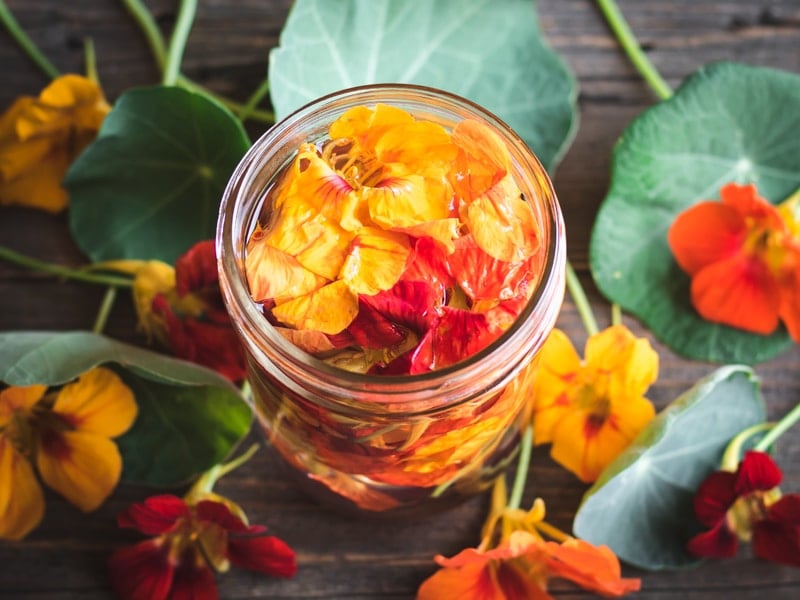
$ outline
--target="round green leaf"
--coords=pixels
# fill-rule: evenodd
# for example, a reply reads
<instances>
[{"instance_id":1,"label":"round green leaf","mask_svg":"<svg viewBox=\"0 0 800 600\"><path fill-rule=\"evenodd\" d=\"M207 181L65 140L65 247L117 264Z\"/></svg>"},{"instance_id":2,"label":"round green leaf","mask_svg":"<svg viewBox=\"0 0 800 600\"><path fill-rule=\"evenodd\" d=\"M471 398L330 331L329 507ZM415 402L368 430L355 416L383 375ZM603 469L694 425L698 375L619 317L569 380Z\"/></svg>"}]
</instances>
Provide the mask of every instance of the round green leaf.
<instances>
[{"instance_id":1,"label":"round green leaf","mask_svg":"<svg viewBox=\"0 0 800 600\"><path fill-rule=\"evenodd\" d=\"M572 525L575 535L592 543L608 545L622 560L638 567L651 570L680 568L694 564L699 561L684 550L686 543L697 530L693 510L693 497L701 481L719 466L722 455L729 441L741 431L765 420L765 410L757 379L749 368L742 366L727 366L719 369L696 384L655 417L626 450L605 469L595 484L586 492Z\"/></svg>"},{"instance_id":2,"label":"round green leaf","mask_svg":"<svg viewBox=\"0 0 800 600\"><path fill-rule=\"evenodd\" d=\"M614 151L611 188L599 211L592 234L589 258L594 278L603 295L640 318L658 338L676 352L691 359L750 364L771 358L788 347L790 340L783 329L767 337L704 321L690 304L689 279L676 264L665 239L669 227L679 213L701 200L717 198L719 189L728 182L755 183L761 195L773 202L782 201L800 186L800 77L789 73L732 63L720 63L703 68L688 78L672 98L645 111L626 128Z\"/></svg>"},{"instance_id":3,"label":"round green leaf","mask_svg":"<svg viewBox=\"0 0 800 600\"><path fill-rule=\"evenodd\" d=\"M280 46L270 51L270 96L279 119L308 102L333 91L370 83L414 83L442 89L465 97L483 106L507 122L526 142L548 169L553 169L571 142L577 122L577 85L565 64L546 44L542 36L534 3L530 0L438 0L434 2L409 2L405 0L296 0L281 35Z\"/></svg>"},{"instance_id":4,"label":"round green leaf","mask_svg":"<svg viewBox=\"0 0 800 600\"><path fill-rule=\"evenodd\" d=\"M101 335L80 331L70 332L25 331L0 333L0 381L10 385L22 386L35 384L60 385L99 365L111 363L135 395L140 412L131 429L116 441L123 457L123 480L157 486L171 486L187 481L222 461L249 430L252 414L236 387L216 372L197 365L110 339Z\"/></svg>"},{"instance_id":5,"label":"round green leaf","mask_svg":"<svg viewBox=\"0 0 800 600\"><path fill-rule=\"evenodd\" d=\"M95 261L124 258L157 259L171 263L197 241L213 237L222 193L231 174L250 144L242 125L225 107L203 95L178 88L157 86L129 90L119 98L103 124L97 138L76 160L66 175L65 184L70 196L70 226L76 242Z\"/></svg>"}]
</instances>

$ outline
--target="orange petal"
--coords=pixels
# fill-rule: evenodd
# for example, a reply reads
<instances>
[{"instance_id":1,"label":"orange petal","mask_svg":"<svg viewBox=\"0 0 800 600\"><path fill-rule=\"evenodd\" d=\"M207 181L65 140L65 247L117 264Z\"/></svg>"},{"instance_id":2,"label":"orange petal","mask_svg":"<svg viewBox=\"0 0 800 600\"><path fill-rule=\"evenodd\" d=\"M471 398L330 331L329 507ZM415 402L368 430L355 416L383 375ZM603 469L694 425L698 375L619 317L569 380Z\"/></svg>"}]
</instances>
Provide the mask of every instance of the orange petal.
<instances>
[{"instance_id":1,"label":"orange petal","mask_svg":"<svg viewBox=\"0 0 800 600\"><path fill-rule=\"evenodd\" d=\"M25 170L12 179L0 181L0 204L26 206L54 213L60 212L68 205L68 195L61 185L62 181L70 163L70 159L64 152L51 149L49 153L32 164ZM26 160L39 152L37 151L25 156Z\"/></svg>"},{"instance_id":2,"label":"orange petal","mask_svg":"<svg viewBox=\"0 0 800 600\"><path fill-rule=\"evenodd\" d=\"M483 194L506 176L510 168L510 158L507 146L497 133L489 126L477 120L465 119L455 126L452 133L452 141L460 150L456 164L456 171L451 182L457 195L464 200L469 201Z\"/></svg>"},{"instance_id":3,"label":"orange petal","mask_svg":"<svg viewBox=\"0 0 800 600\"><path fill-rule=\"evenodd\" d=\"M97 508L111 493L119 480L122 466L122 460L116 445L105 437L87 432L46 430L41 433L39 449L37 456L37 467L45 483L83 511L88 512Z\"/></svg>"},{"instance_id":4,"label":"orange petal","mask_svg":"<svg viewBox=\"0 0 800 600\"><path fill-rule=\"evenodd\" d=\"M102 367L97 367L80 376L78 380L63 387L58 394L52 410L77 430L92 433L111 438L116 437L128 430L135 420L138 409L132 392L112 370Z\"/></svg>"},{"instance_id":5,"label":"orange petal","mask_svg":"<svg viewBox=\"0 0 800 600\"><path fill-rule=\"evenodd\" d=\"M462 207L461 216L479 247L492 257L504 261L511 262L523 260L531 256L539 248L539 236L538 225L530 205L522 199L520 190L510 175L499 182L482 195Z\"/></svg>"},{"instance_id":6,"label":"orange petal","mask_svg":"<svg viewBox=\"0 0 800 600\"><path fill-rule=\"evenodd\" d=\"M284 324L297 329L309 329L328 334L335 334L340 332L350 324L358 312L358 297L344 281L336 281L310 293L277 305L272 310L274 317Z\"/></svg>"},{"instance_id":7,"label":"orange petal","mask_svg":"<svg viewBox=\"0 0 800 600\"><path fill-rule=\"evenodd\" d=\"M0 429L8 423L15 412L27 413L44 395L48 386L36 384L29 386L12 386L0 391Z\"/></svg>"},{"instance_id":8,"label":"orange petal","mask_svg":"<svg viewBox=\"0 0 800 600\"><path fill-rule=\"evenodd\" d=\"M752 223L751 228L755 226L779 230L784 228L783 220L778 209L765 199L758 195L755 184L741 185L731 183L723 187L720 191L720 196L724 205L730 207L744 217L749 219Z\"/></svg>"},{"instance_id":9,"label":"orange petal","mask_svg":"<svg viewBox=\"0 0 800 600\"><path fill-rule=\"evenodd\" d=\"M44 500L42 492L30 464L0 432L0 539L19 540L23 538L38 525L44 514Z\"/></svg>"},{"instance_id":10,"label":"orange petal","mask_svg":"<svg viewBox=\"0 0 800 600\"><path fill-rule=\"evenodd\" d=\"M555 328L549 335L540 353L534 382L533 407L534 440L536 445L552 441L554 426L570 412L573 400L573 389L580 381L581 360L566 334Z\"/></svg>"},{"instance_id":11,"label":"orange petal","mask_svg":"<svg viewBox=\"0 0 800 600\"><path fill-rule=\"evenodd\" d=\"M769 334L778 327L778 313L780 302L780 289L765 264L756 258L739 254L728 259L707 266L694 276L691 285L691 297L694 307L704 319L761 334Z\"/></svg>"},{"instance_id":12,"label":"orange petal","mask_svg":"<svg viewBox=\"0 0 800 600\"><path fill-rule=\"evenodd\" d=\"M362 228L353 240L347 257L339 275L356 294L374 295L380 291L387 290L395 284L403 273L411 248L407 235L373 228Z\"/></svg>"},{"instance_id":13,"label":"orange petal","mask_svg":"<svg viewBox=\"0 0 800 600\"><path fill-rule=\"evenodd\" d=\"M256 302L263 302L274 298L278 302L307 294L322 287L327 282L325 278L305 268L293 257L286 253L271 246L256 232L249 242L245 262L246 274L251 295Z\"/></svg>"},{"instance_id":14,"label":"orange petal","mask_svg":"<svg viewBox=\"0 0 800 600\"><path fill-rule=\"evenodd\" d=\"M441 568L430 577L423 582L417 592L416 600L507 600L507 597L496 581L496 574L489 568L488 561L484 560L470 563L458 568Z\"/></svg>"},{"instance_id":15,"label":"orange petal","mask_svg":"<svg viewBox=\"0 0 800 600\"><path fill-rule=\"evenodd\" d=\"M791 337L796 343L800 343L800 256L797 260L798 267L794 269L792 277L781 285L779 315L787 329Z\"/></svg>"},{"instance_id":16,"label":"orange petal","mask_svg":"<svg viewBox=\"0 0 800 600\"><path fill-rule=\"evenodd\" d=\"M415 121L409 123L399 124L387 129L375 143L375 154L380 162L399 165L408 173L444 177L458 151L456 147L451 141L451 136L442 126L430 121Z\"/></svg>"},{"instance_id":17,"label":"orange petal","mask_svg":"<svg viewBox=\"0 0 800 600\"><path fill-rule=\"evenodd\" d=\"M413 226L437 219L446 219L449 215L449 207L446 198L429 195L425 179L418 175L411 175L404 177L397 177L383 180L377 187L367 188L362 188L361 193L364 200L368 204L370 217L376 224L385 229L394 229Z\"/></svg>"},{"instance_id":18,"label":"orange petal","mask_svg":"<svg viewBox=\"0 0 800 600\"><path fill-rule=\"evenodd\" d=\"M547 565L554 576L568 579L587 590L596 592L607 597L618 597L640 589L642 582L638 579L623 579L619 562L615 554L607 546L594 546L582 540L570 539L561 544L546 541L545 546L548 553Z\"/></svg>"},{"instance_id":19,"label":"orange petal","mask_svg":"<svg viewBox=\"0 0 800 600\"><path fill-rule=\"evenodd\" d=\"M407 112L402 109L389 105L379 103L373 108L358 106L350 109L344 113L329 126L329 134L332 139L343 138L353 138L360 147L371 152L374 151L377 140L388 130L399 125L410 123L414 121L413 117Z\"/></svg>"},{"instance_id":20,"label":"orange petal","mask_svg":"<svg viewBox=\"0 0 800 600\"><path fill-rule=\"evenodd\" d=\"M668 230L667 241L677 262L683 270L692 275L708 265L731 256L740 250L747 232L745 220L741 214L732 207L716 202L708 202L699 203L680 213Z\"/></svg>"}]
</instances>

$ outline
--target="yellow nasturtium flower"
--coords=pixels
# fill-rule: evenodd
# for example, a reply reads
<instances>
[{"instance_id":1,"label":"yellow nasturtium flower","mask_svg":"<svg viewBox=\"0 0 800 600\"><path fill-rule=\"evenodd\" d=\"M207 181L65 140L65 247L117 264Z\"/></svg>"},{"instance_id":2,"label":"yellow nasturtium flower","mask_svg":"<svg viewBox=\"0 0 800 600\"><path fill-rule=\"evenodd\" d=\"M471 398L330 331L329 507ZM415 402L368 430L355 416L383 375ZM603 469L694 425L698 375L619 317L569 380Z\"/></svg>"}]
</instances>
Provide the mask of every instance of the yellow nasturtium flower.
<instances>
[{"instance_id":1,"label":"yellow nasturtium flower","mask_svg":"<svg viewBox=\"0 0 800 600\"><path fill-rule=\"evenodd\" d=\"M20 205L33 207L55 213L64 209L68 203L68 196L61 183L70 164L87 145L93 141L110 107L98 85L85 77L69 74L56 79L42 91L38 98L27 96L19 97L0 118L0 205Z\"/></svg>"},{"instance_id":2,"label":"yellow nasturtium flower","mask_svg":"<svg viewBox=\"0 0 800 600\"><path fill-rule=\"evenodd\" d=\"M590 337L585 347L585 361L581 360L567 336L560 330L553 330L540 353L540 361L534 385L535 394L533 413L534 439L536 444L552 443L551 456L585 482L595 481L601 472L633 439L654 416L653 404L643 396L649 386L657 379L659 357L645 338L637 338L623 325L615 325Z\"/></svg>"},{"instance_id":3,"label":"yellow nasturtium flower","mask_svg":"<svg viewBox=\"0 0 800 600\"><path fill-rule=\"evenodd\" d=\"M56 391L49 392L46 385L13 386L0 391L0 539L20 540L37 526L44 514L44 500L41 488L35 476L34 467L45 483L83 511L88 512L97 508L115 488L121 474L122 460L116 444L111 440L128 430L136 418L137 408L132 392L112 370L98 366Z\"/></svg>"}]
</instances>

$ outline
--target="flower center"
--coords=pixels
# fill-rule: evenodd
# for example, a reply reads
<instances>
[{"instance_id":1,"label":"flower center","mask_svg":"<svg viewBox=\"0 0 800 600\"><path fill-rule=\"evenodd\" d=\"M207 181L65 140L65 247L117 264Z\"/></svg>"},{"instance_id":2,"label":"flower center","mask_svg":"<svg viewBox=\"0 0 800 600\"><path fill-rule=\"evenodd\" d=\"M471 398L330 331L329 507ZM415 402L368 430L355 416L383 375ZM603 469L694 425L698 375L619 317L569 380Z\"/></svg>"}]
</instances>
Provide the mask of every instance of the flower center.
<instances>
[{"instance_id":1,"label":"flower center","mask_svg":"<svg viewBox=\"0 0 800 600\"><path fill-rule=\"evenodd\" d=\"M585 382L579 388L575 397L575 401L578 408L588 413L586 419L587 436L596 433L605 423L609 416L611 408L610 400L605 393L601 393L593 383Z\"/></svg>"},{"instance_id":2,"label":"flower center","mask_svg":"<svg viewBox=\"0 0 800 600\"><path fill-rule=\"evenodd\" d=\"M755 524L766 519L768 506L780 497L780 492L776 489L766 491L755 491L738 498L728 512L726 516L730 529L736 533L739 539L745 542L750 542Z\"/></svg>"},{"instance_id":3,"label":"flower center","mask_svg":"<svg viewBox=\"0 0 800 600\"><path fill-rule=\"evenodd\" d=\"M383 166L374 155L358 152L356 146L350 138L339 138L326 143L322 152L322 158L347 181L352 188L357 189L364 187L375 187L383 178Z\"/></svg>"}]
</instances>

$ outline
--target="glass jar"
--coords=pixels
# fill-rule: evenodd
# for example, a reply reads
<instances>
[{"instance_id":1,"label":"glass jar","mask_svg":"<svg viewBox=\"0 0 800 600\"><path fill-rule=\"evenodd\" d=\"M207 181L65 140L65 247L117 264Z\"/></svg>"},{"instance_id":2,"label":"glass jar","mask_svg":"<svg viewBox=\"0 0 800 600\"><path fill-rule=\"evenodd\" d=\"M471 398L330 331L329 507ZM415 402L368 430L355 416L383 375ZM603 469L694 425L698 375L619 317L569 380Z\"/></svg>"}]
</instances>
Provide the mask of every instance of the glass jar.
<instances>
[{"instance_id":1,"label":"glass jar","mask_svg":"<svg viewBox=\"0 0 800 600\"><path fill-rule=\"evenodd\" d=\"M235 328L245 348L255 413L271 444L314 497L340 508L383 515L417 512L451 504L486 489L517 453L522 428L528 423L536 355L557 319L564 293L566 242L562 216L552 185L542 165L526 145L506 124L474 103L442 91L418 86L393 84L364 86L334 93L310 103L271 128L252 146L230 179L221 204L216 239L222 293ZM321 143L327 138L327 126L348 109L378 103L391 105L450 129L463 118L477 119L491 126L507 144L514 178L539 223L544 250L538 280L528 302L511 326L494 343L459 363L423 374L395 376L354 373L331 365L299 349L279 334L250 295L245 270L245 255L248 238L269 207L270 191L303 142Z\"/></svg>"}]
</instances>

